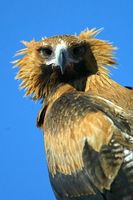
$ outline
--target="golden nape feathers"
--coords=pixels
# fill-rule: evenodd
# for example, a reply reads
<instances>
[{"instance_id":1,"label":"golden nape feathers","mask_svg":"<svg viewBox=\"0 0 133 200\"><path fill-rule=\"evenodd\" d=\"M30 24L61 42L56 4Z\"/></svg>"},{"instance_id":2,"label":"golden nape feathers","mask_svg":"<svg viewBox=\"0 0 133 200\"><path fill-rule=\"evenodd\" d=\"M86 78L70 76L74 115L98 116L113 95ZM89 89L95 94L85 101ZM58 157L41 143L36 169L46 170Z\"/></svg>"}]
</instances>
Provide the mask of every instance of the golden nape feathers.
<instances>
[{"instance_id":1,"label":"golden nape feathers","mask_svg":"<svg viewBox=\"0 0 133 200\"><path fill-rule=\"evenodd\" d=\"M20 87L26 89L26 95L30 95L35 100L43 99L43 105L39 113L37 121L37 126L43 128L45 147L51 183L55 193L57 200L126 200L124 199L133 200L133 112L133 90L123 87L111 79L109 75L108 66L112 66L116 63L113 55L115 48L109 42L95 38L100 31L96 29L92 29L81 32L79 35L61 35L43 39L40 41L23 42L26 48L19 51L16 55L22 56L19 60L15 61L15 66L19 68L16 78L22 81Z\"/></svg>"},{"instance_id":2,"label":"golden nape feathers","mask_svg":"<svg viewBox=\"0 0 133 200\"><path fill-rule=\"evenodd\" d=\"M100 68L100 67L111 66L115 64L116 64L115 58L114 56L114 52L117 48L112 45L112 43L102 40L94 38L103 30L101 29L88 29L85 31L81 32L79 36L81 40L82 39L88 41L88 43L89 43L94 56L97 62L97 64L99 68L99 70L104 68ZM106 67L105 69L107 69Z\"/></svg>"},{"instance_id":3,"label":"golden nape feathers","mask_svg":"<svg viewBox=\"0 0 133 200\"><path fill-rule=\"evenodd\" d=\"M55 63L50 63L46 62L47 58L52 50L54 54L56 50L59 51L55 48L60 44L64 45L64 48L68 48L69 53L68 57L70 57L70 61L68 64L66 61L66 78L64 73L64 81L73 84L75 83L75 88L77 85L77 78L81 80L81 86L79 86L79 90L84 90L84 81L79 76L84 70L84 63L87 61L88 72L86 69L85 77L91 74L95 74L99 72L102 73L103 76L108 75L108 70L105 66L111 66L115 64L113 53L115 49L112 44L106 41L97 39L95 37L100 31L96 29L92 29L81 32L78 36L72 35L61 35L44 39L37 41L33 40L30 42L22 42L27 47L17 52L16 56L25 55L14 63L16 67L20 67L16 77L17 79L21 79L22 83L21 83L20 87L26 89L26 95L32 95L33 99L40 99L44 97L46 93L46 86L50 77L52 73L55 69ZM75 71L79 69L77 64L77 69L73 69L76 64L76 60L75 55L71 56L74 50L76 55L77 52L77 56L84 51L82 57L84 57L79 61L82 69L79 70L79 74ZM43 53L43 47L45 50L45 56ZM77 77L74 77L73 73L75 73ZM85 60L83 64L81 60ZM71 80L67 77L70 76ZM84 45L86 49L83 49ZM67 76L68 70L69 72ZM80 85L80 81L78 84Z\"/></svg>"}]
</instances>

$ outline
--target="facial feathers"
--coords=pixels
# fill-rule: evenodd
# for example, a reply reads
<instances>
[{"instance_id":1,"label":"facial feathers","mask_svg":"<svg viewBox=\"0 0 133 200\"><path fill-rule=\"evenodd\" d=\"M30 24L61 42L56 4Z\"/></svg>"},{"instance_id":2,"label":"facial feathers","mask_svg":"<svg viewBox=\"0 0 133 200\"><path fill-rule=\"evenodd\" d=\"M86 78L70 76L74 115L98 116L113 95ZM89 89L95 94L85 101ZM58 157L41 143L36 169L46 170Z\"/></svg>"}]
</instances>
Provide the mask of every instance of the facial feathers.
<instances>
[{"instance_id":1,"label":"facial feathers","mask_svg":"<svg viewBox=\"0 0 133 200\"><path fill-rule=\"evenodd\" d=\"M96 39L95 35L99 33L100 30L92 29L79 33L81 34L76 36L72 35L62 35L44 39L40 41L22 42L27 48L20 50L17 54L17 56L24 55L24 56L15 62L15 66L19 67L19 70L17 74L16 78L22 81L20 87L26 89L26 95L31 95L35 99L40 99L44 97L46 93L46 87L51 76L53 72L57 71L57 76L62 82L71 83L79 79L83 76L86 77L92 74L98 73L99 71L108 76L108 69L104 66L109 66L115 64L115 61L113 56L113 52L115 49L112 44L103 40ZM59 65L64 65L64 74L63 74ZM61 61L63 58L64 55L64 61Z\"/></svg>"},{"instance_id":2,"label":"facial feathers","mask_svg":"<svg viewBox=\"0 0 133 200\"><path fill-rule=\"evenodd\" d=\"M23 42L26 48L19 51L16 55L22 56L19 60L15 61L15 66L19 68L16 78L22 81L20 86L26 90L26 95L31 97L36 100L43 99L43 107L39 113L37 121L37 126L43 128L45 147L51 183L56 195L57 200L82 200L97 199L101 200L120 199L124 199L133 200L133 192L131 188L133 187L133 135L133 90L124 87L112 80L109 76L108 66L112 66L116 63L113 54L115 49L112 44L106 41L94 38L101 30L92 29L81 32L79 35L61 35L43 39L40 41Z\"/></svg>"}]
</instances>

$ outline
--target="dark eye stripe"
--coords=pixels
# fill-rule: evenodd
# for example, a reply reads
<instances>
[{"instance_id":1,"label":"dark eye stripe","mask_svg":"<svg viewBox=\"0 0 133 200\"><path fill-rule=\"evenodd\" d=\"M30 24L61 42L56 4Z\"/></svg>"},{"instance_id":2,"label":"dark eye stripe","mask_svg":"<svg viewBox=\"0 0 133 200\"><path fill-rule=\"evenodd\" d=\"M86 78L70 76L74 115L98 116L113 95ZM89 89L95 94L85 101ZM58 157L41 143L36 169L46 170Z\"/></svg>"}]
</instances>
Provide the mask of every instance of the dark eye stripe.
<instances>
[{"instance_id":1,"label":"dark eye stripe","mask_svg":"<svg viewBox=\"0 0 133 200\"><path fill-rule=\"evenodd\" d=\"M73 55L76 56L81 56L85 53L86 49L85 46L75 46L74 48L73 46L72 52L73 50Z\"/></svg>"},{"instance_id":2,"label":"dark eye stripe","mask_svg":"<svg viewBox=\"0 0 133 200\"><path fill-rule=\"evenodd\" d=\"M51 47L41 47L40 49L39 47L39 51L42 55L46 56L50 56L52 53L53 52Z\"/></svg>"}]
</instances>

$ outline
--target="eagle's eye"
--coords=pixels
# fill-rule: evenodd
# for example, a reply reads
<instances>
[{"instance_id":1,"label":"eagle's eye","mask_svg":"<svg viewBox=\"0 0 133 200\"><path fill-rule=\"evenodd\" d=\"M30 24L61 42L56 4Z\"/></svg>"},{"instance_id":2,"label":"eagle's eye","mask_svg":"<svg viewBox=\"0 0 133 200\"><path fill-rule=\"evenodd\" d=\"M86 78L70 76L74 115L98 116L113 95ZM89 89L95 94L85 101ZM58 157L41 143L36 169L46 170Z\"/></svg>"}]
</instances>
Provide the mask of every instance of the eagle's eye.
<instances>
[{"instance_id":1,"label":"eagle's eye","mask_svg":"<svg viewBox=\"0 0 133 200\"><path fill-rule=\"evenodd\" d=\"M41 47L40 49L39 47L39 52L44 56L51 56L52 52L53 52L51 47Z\"/></svg>"},{"instance_id":2,"label":"eagle's eye","mask_svg":"<svg viewBox=\"0 0 133 200\"><path fill-rule=\"evenodd\" d=\"M75 46L74 48L73 46L72 52L73 50L73 55L77 57L78 56L83 56L86 50L85 46Z\"/></svg>"}]
</instances>

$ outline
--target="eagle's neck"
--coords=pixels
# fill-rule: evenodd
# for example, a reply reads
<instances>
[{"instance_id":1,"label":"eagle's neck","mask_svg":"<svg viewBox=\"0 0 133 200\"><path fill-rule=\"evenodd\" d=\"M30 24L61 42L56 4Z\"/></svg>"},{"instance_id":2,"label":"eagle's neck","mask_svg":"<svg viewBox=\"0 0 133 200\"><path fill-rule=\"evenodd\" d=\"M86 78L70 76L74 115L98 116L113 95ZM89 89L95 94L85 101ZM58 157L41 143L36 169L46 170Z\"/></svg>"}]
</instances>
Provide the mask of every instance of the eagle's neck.
<instances>
[{"instance_id":1,"label":"eagle's neck","mask_svg":"<svg viewBox=\"0 0 133 200\"><path fill-rule=\"evenodd\" d=\"M56 100L57 99L62 95L68 92L71 92L77 90L69 84L63 83L60 84L56 85L49 90L49 94L47 95L46 100L48 104L55 102Z\"/></svg>"},{"instance_id":2,"label":"eagle's neck","mask_svg":"<svg viewBox=\"0 0 133 200\"><path fill-rule=\"evenodd\" d=\"M133 105L133 92L128 89L124 87L112 80L109 76L105 75L100 75L100 74L98 75L93 75L87 78L85 91L88 92L92 93L92 94L100 96L109 100L117 105L122 107L126 109L128 109L129 106L130 110Z\"/></svg>"},{"instance_id":3,"label":"eagle's neck","mask_svg":"<svg viewBox=\"0 0 133 200\"><path fill-rule=\"evenodd\" d=\"M73 86L77 91L85 91L87 79L87 76L85 76L78 79L75 79L73 82L73 80L68 83Z\"/></svg>"},{"instance_id":4,"label":"eagle's neck","mask_svg":"<svg viewBox=\"0 0 133 200\"><path fill-rule=\"evenodd\" d=\"M49 88L49 93L47 93L47 95L44 100L42 108L39 113L37 119L37 127L42 127L44 122L44 118L46 114L46 113L51 107L56 100L57 99L62 95L65 93L75 91L75 87L74 89L71 85L62 83L61 84L55 85L54 86Z\"/></svg>"}]
</instances>

